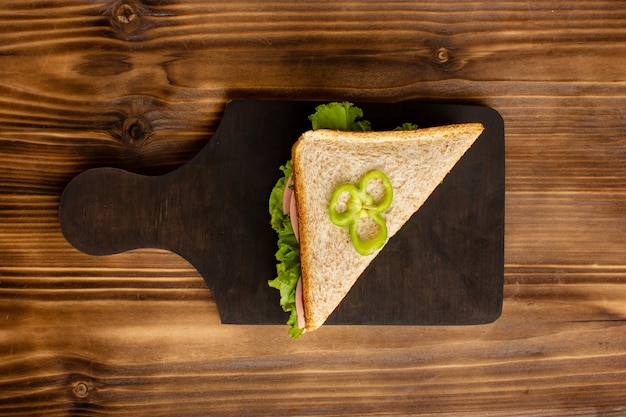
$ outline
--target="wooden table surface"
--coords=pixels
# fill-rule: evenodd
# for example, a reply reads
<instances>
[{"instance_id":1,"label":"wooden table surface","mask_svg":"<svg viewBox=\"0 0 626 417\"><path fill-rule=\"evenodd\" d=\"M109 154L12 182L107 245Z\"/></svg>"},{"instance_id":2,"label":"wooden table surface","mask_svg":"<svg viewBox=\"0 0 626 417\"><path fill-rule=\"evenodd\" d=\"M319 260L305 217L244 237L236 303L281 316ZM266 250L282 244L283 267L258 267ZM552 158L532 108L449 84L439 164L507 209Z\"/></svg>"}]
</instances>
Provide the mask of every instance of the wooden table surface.
<instances>
[{"instance_id":1,"label":"wooden table surface","mask_svg":"<svg viewBox=\"0 0 626 417\"><path fill-rule=\"evenodd\" d=\"M626 416L626 49L626 1L333 1L53 0L45 1L4 0L0 6L0 414L4 416L124 415L141 416L348 416L379 415L513 416ZM214 134L226 102L232 99L277 99L379 101L426 100L489 105L502 114L506 129L506 211L504 303L502 317L492 324L466 327L383 327L327 326L295 342L287 338L285 326L236 326L220 324L215 304L201 277L186 261L167 251L145 249L107 257L89 257L65 242L57 220L60 195L71 178L91 167L114 166L145 174L164 174L192 158Z\"/></svg>"}]
</instances>

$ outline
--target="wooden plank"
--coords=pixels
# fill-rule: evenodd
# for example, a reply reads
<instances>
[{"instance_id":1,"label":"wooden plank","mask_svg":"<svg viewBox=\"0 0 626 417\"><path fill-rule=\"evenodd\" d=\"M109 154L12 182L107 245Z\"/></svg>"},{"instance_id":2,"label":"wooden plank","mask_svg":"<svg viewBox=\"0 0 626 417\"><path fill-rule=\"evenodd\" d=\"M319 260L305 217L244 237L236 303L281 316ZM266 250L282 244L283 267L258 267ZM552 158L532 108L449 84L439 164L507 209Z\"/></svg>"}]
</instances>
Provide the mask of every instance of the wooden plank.
<instances>
[{"instance_id":1,"label":"wooden plank","mask_svg":"<svg viewBox=\"0 0 626 417\"><path fill-rule=\"evenodd\" d=\"M626 286L625 168L626 96L626 8L622 0L595 1L491 2L216 1L118 2L72 0L39 2L5 0L0 7L0 411L4 415L295 415L616 416L624 414ZM61 236L55 208L66 182L89 167L116 166L141 173L166 173L188 161L208 141L218 125L226 102L233 98L376 101L387 102L411 99L480 103L497 109L506 121L506 185L505 294L503 316L492 325L472 327L326 327L295 343L284 339L284 326L227 326L219 324L217 310L199 275L182 258L167 252L146 250L95 259L75 251Z\"/></svg>"}]
</instances>

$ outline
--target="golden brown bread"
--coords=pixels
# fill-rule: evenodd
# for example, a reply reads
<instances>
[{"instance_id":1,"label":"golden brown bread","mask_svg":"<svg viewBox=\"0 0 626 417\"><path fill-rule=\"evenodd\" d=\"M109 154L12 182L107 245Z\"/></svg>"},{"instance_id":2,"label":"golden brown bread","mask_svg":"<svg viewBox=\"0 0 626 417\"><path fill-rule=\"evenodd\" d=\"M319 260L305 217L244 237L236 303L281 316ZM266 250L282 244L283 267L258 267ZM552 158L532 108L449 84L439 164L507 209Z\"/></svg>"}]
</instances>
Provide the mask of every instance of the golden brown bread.
<instances>
[{"instance_id":1,"label":"golden brown bread","mask_svg":"<svg viewBox=\"0 0 626 417\"><path fill-rule=\"evenodd\" d=\"M382 248L367 256L363 256L356 252L346 229L333 224L329 217L328 206L332 192L342 183L356 184L363 175L372 170L382 170L391 180L394 196L390 207L383 213L388 229L388 239L392 237L421 206L483 131L483 126L479 122L405 131L371 132L352 132L328 130L306 131L292 148L294 186L299 220L301 272L306 324L308 332L321 326L339 304L362 273Z\"/></svg>"}]
</instances>

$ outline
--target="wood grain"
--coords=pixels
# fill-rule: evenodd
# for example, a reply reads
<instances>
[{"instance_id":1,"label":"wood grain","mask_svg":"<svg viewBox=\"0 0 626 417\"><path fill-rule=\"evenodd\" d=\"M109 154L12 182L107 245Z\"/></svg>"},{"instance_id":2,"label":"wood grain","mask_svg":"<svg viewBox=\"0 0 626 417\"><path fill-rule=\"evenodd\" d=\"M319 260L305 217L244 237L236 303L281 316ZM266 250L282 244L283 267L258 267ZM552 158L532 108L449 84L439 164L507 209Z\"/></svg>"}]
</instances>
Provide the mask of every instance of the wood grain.
<instances>
[{"instance_id":1,"label":"wood grain","mask_svg":"<svg viewBox=\"0 0 626 417\"><path fill-rule=\"evenodd\" d=\"M626 413L626 168L626 3L621 0L563 2L375 1L115 1L53 0L38 2L5 0L0 7L0 413L7 416L44 415L276 415L618 416ZM191 159L210 138L219 123L225 103L234 98L379 101L428 100L480 103L497 109L505 119L507 170L504 312L492 325L464 327L325 327L293 344L282 326L221 326L212 297L195 270L176 255L156 249L95 258L78 253L62 238L56 217L60 193L72 177L92 166L115 166L146 174L163 174Z\"/></svg>"}]
</instances>

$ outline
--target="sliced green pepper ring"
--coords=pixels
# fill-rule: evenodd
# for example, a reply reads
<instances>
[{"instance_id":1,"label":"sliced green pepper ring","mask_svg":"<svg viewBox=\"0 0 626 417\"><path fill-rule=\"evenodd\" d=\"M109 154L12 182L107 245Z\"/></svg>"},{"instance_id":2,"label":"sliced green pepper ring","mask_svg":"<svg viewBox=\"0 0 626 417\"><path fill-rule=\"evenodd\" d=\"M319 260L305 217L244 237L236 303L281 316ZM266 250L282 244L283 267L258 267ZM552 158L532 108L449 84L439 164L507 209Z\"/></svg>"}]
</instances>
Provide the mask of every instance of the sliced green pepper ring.
<instances>
[{"instance_id":1,"label":"sliced green pepper ring","mask_svg":"<svg viewBox=\"0 0 626 417\"><path fill-rule=\"evenodd\" d=\"M391 204L393 196L393 189L389 179L382 171L374 170L364 175L359 182L359 189L371 199L369 203L371 208L374 212L380 213L387 209ZM365 191L367 185L370 181L377 179L381 179L385 194L381 201L374 203L372 196Z\"/></svg>"},{"instance_id":2,"label":"sliced green pepper ring","mask_svg":"<svg viewBox=\"0 0 626 417\"><path fill-rule=\"evenodd\" d=\"M329 215L333 224L342 227L348 226L350 237L357 252L363 255L368 255L383 246L387 238L387 227L384 219L380 214L390 206L393 196L393 189L389 178L381 171L375 170L367 173L359 180L358 188L351 184L342 184L334 190L329 203ZM376 236L370 239L362 239L358 234L358 226L364 217L370 217L379 227L379 231ZM374 197L366 191L367 184L374 179L381 179L385 195L379 201L375 201ZM341 198L346 209L337 211ZM349 193L346 200L344 193Z\"/></svg>"},{"instance_id":3,"label":"sliced green pepper ring","mask_svg":"<svg viewBox=\"0 0 626 417\"><path fill-rule=\"evenodd\" d=\"M362 209L361 191L351 184L343 184L338 187L334 191L329 204L329 212L331 220L335 225L342 227L347 226L354 221ZM347 201L345 202L346 206L346 211L337 211L337 207L341 198L342 198L345 192L349 194Z\"/></svg>"},{"instance_id":4,"label":"sliced green pepper ring","mask_svg":"<svg viewBox=\"0 0 626 417\"><path fill-rule=\"evenodd\" d=\"M368 215L379 227L379 232L375 237L364 240L358 234L358 225L361 220L352 222L348 227L351 239L354 246L358 253L365 256L372 253L384 245L387 238L387 227L384 218L378 213L369 212Z\"/></svg>"}]
</instances>

